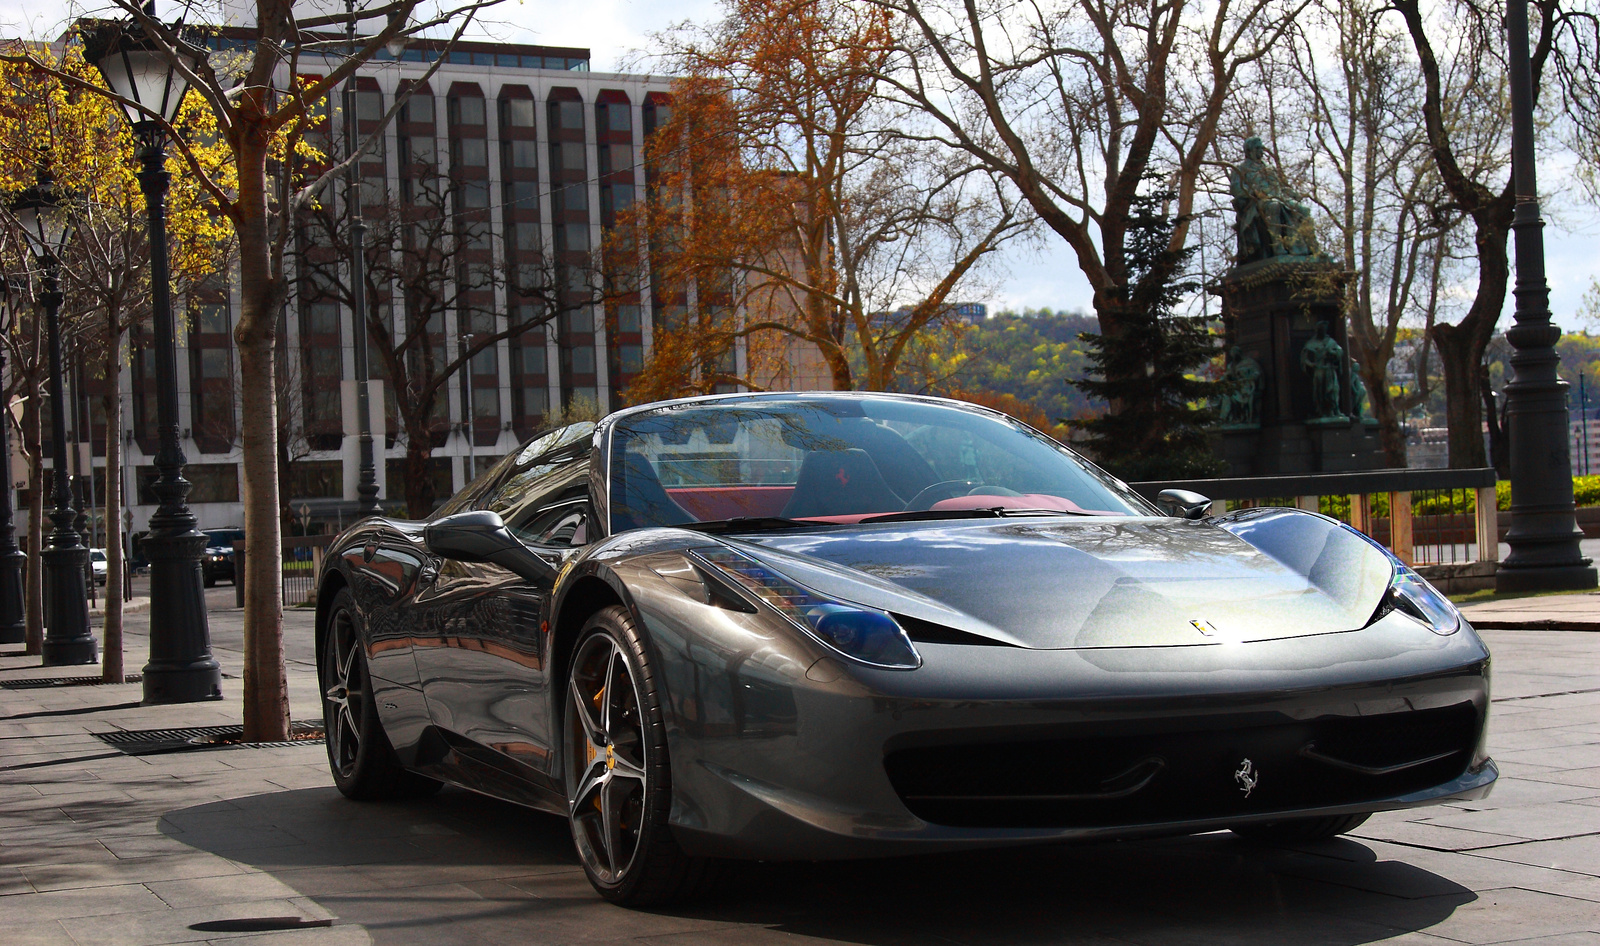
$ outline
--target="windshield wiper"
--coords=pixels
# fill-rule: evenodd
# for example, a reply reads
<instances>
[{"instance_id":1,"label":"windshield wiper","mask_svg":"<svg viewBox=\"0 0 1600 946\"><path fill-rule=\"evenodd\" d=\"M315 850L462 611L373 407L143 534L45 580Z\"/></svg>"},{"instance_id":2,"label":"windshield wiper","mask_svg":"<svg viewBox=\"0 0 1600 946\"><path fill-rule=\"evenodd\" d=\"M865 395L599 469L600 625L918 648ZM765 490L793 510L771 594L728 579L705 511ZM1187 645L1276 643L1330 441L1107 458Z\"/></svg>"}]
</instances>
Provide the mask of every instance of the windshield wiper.
<instances>
[{"instance_id":1,"label":"windshield wiper","mask_svg":"<svg viewBox=\"0 0 1600 946\"><path fill-rule=\"evenodd\" d=\"M1087 512L1040 508L1017 508L997 506L972 509L942 510L919 510L868 516L859 520L862 524L919 521L991 518L1002 518L1018 516L1094 515Z\"/></svg>"},{"instance_id":2,"label":"windshield wiper","mask_svg":"<svg viewBox=\"0 0 1600 946\"><path fill-rule=\"evenodd\" d=\"M735 517L727 519L678 524L678 528L717 534L732 533L775 531L797 528L831 525L831 523L806 521L779 517Z\"/></svg>"}]
</instances>

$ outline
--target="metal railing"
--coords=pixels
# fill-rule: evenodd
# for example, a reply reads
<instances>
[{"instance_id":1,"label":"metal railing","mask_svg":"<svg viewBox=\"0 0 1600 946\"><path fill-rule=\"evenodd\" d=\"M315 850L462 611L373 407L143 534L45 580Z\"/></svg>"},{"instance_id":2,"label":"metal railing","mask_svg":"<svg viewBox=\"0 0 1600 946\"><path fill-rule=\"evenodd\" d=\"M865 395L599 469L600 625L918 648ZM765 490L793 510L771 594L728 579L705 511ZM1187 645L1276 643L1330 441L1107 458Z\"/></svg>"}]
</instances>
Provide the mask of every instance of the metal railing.
<instances>
[{"instance_id":1,"label":"metal railing","mask_svg":"<svg viewBox=\"0 0 1600 946\"><path fill-rule=\"evenodd\" d=\"M1152 501L1162 489L1177 488L1201 493L1213 501L1212 515L1247 506L1292 506L1336 517L1382 544L1445 591L1452 593L1491 586L1499 556L1496 474L1492 468L1454 470L1423 470L1401 469L1283 476L1135 482L1128 485Z\"/></svg>"},{"instance_id":2,"label":"metal railing","mask_svg":"<svg viewBox=\"0 0 1600 946\"><path fill-rule=\"evenodd\" d=\"M282 538L282 604L290 607L314 602L316 593L315 578L322 563L324 552L335 535L287 536ZM236 603L240 607L244 606L245 594L244 577L246 560L245 541L234 542Z\"/></svg>"}]
</instances>

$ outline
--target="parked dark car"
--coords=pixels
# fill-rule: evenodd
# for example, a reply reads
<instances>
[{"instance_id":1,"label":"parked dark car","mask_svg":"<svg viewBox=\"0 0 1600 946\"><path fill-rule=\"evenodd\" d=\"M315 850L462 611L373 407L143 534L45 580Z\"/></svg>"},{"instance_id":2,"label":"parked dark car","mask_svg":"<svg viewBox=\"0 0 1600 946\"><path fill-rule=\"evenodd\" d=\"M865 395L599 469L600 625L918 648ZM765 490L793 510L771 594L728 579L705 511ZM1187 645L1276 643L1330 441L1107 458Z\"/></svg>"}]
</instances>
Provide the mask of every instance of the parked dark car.
<instances>
[{"instance_id":1,"label":"parked dark car","mask_svg":"<svg viewBox=\"0 0 1600 946\"><path fill-rule=\"evenodd\" d=\"M1001 414L958 402L904 395L830 394L723 395L646 405L539 434L421 522L367 518L332 543L319 575L317 642L330 765L337 788L354 799L422 796L447 782L565 816L589 881L608 900L640 906L694 893L721 859L826 859L1231 830L1248 840L1288 843L1331 837L1359 826L1371 812L1485 797L1498 775L1483 743L1489 700L1489 652L1449 601L1380 546L1335 519L1294 509L1249 509L1209 519L1205 497L1172 491L1154 506L1056 441Z\"/></svg>"},{"instance_id":2,"label":"parked dark car","mask_svg":"<svg viewBox=\"0 0 1600 946\"><path fill-rule=\"evenodd\" d=\"M236 581L233 543L237 540L242 541L245 536L243 530L236 527L204 530L207 540L207 545L202 558L203 583L207 587L214 586L218 580Z\"/></svg>"}]
</instances>

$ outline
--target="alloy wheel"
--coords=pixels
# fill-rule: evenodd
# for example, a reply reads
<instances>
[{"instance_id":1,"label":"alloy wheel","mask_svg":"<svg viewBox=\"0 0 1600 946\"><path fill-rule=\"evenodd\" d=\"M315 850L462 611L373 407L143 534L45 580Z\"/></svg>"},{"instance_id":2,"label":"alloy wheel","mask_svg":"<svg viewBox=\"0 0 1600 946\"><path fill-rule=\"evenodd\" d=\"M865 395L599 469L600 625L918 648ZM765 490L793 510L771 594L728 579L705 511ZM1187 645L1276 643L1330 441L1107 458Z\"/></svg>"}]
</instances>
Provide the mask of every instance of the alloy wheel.
<instances>
[{"instance_id":1,"label":"alloy wheel","mask_svg":"<svg viewBox=\"0 0 1600 946\"><path fill-rule=\"evenodd\" d=\"M569 810L578 851L593 874L604 884L620 884L638 855L648 784L644 719L632 670L618 643L608 634L596 633L585 640L574 660L569 682L568 757L568 788Z\"/></svg>"},{"instance_id":2,"label":"alloy wheel","mask_svg":"<svg viewBox=\"0 0 1600 946\"><path fill-rule=\"evenodd\" d=\"M324 674L325 728L330 758L340 775L349 777L355 770L359 755L362 727L368 703L369 688L357 633L349 612L342 609L335 612L330 621L330 634L324 653Z\"/></svg>"}]
</instances>

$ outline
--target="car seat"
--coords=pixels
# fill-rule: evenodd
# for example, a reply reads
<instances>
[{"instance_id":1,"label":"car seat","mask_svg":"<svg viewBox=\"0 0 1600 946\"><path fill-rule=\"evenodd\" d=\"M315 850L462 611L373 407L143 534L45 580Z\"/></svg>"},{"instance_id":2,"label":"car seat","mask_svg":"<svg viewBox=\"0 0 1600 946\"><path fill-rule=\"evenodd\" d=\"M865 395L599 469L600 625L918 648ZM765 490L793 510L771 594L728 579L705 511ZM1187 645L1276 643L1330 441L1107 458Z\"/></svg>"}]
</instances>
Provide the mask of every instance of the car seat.
<instances>
[{"instance_id":1,"label":"car seat","mask_svg":"<svg viewBox=\"0 0 1600 946\"><path fill-rule=\"evenodd\" d=\"M698 521L670 497L662 485L651 461L640 453L629 451L624 454L619 489L613 491L611 517L613 534L632 529L654 526L688 523Z\"/></svg>"},{"instance_id":2,"label":"car seat","mask_svg":"<svg viewBox=\"0 0 1600 946\"><path fill-rule=\"evenodd\" d=\"M805 454L798 472L795 488L781 515L787 518L898 512L905 503L886 483L870 455L864 450L851 448L844 450L814 450Z\"/></svg>"}]
</instances>

